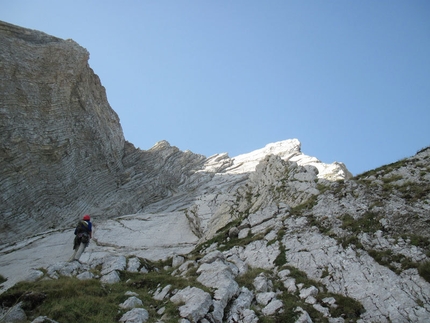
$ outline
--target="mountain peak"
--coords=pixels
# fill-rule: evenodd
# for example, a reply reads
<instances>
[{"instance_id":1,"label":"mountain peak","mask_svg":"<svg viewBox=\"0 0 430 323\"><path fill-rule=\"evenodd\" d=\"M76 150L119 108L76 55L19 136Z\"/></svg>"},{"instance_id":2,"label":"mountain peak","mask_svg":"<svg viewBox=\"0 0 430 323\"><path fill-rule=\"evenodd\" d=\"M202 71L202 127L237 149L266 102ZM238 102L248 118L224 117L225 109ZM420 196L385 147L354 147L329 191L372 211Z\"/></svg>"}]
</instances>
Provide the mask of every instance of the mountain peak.
<instances>
[{"instance_id":1,"label":"mountain peak","mask_svg":"<svg viewBox=\"0 0 430 323\"><path fill-rule=\"evenodd\" d=\"M147 310L136 308L152 321L225 322L289 321L296 317L298 322L423 322L430 321L430 221L429 217L430 187L430 150L424 149L415 156L370 171L353 178L343 163L326 164L302 153L299 140L293 139L271 143L260 149L231 158L225 152L208 157L179 149L162 140L148 150L137 149L125 140L118 116L109 105L103 86L88 64L88 53L78 45L0 22L1 91L0 96L0 212L2 219L0 230L0 287L2 292L13 287L11 294L1 299L0 320L10 321L2 314L13 312L3 300L20 304L16 299L31 300L29 285L14 285L21 280L36 281L43 308L39 302L15 310L30 316L61 301L51 288L59 277L57 291L70 290L61 286L71 276L81 279L91 279L91 313L101 314L100 304L126 298L116 290L144 297ZM90 214L93 225L93 239L81 258L83 263L66 261L72 253L75 226L84 214ZM56 320L69 316L74 294L64 295L68 305L56 307ZM109 311L107 321L118 321L118 311ZM71 278L71 286L79 285L85 295L87 286ZM124 316L136 314L123 311L127 301L119 305ZM122 284L121 288L105 288L110 283ZM109 304L103 308L117 308L118 304ZM75 308L81 309L80 297Z\"/></svg>"}]
</instances>

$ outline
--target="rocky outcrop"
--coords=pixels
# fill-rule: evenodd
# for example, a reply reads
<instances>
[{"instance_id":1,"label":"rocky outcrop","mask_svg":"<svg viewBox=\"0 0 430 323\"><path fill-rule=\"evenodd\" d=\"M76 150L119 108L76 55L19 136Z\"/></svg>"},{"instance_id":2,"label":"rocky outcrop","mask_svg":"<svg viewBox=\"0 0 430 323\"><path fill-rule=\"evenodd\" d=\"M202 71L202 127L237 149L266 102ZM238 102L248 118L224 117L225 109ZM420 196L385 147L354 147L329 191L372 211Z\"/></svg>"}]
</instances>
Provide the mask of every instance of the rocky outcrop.
<instances>
[{"instance_id":1,"label":"rocky outcrop","mask_svg":"<svg viewBox=\"0 0 430 323\"><path fill-rule=\"evenodd\" d=\"M21 319L36 312L12 300L25 299L27 291L15 286L18 281L38 282L38 286L66 277L95 283L102 297L127 287L128 295L119 295L117 321L129 322L133 321L230 322L286 321L297 322L425 322L430 320L430 148L424 149L414 156L353 177L342 163L325 164L301 153L300 142L296 139L269 144L262 149L232 158L225 153L207 157L173 147L164 140L145 152L124 140L118 118L107 103L103 87L88 65L88 53L72 41L67 41L0 22L1 95L0 205L2 216L0 265L2 300L1 315L17 314ZM75 213L91 213L94 221L93 240L81 258L83 263L65 261L72 254L73 230L68 225L76 220ZM33 322L54 321L43 313ZM57 302L47 294L41 302Z\"/></svg>"},{"instance_id":2,"label":"rocky outcrop","mask_svg":"<svg viewBox=\"0 0 430 323\"><path fill-rule=\"evenodd\" d=\"M188 170L204 158L191 153L184 153L166 143L160 143L148 152L142 152L125 141L119 119L108 103L105 91L98 77L88 65L89 52L71 40L64 40L35 31L0 22L0 55L1 61L0 80L0 206L3 220L0 231L4 240L9 241L17 240L26 235L61 227L68 226L83 214L88 213L101 217L109 217L135 212L143 206L168 196L187 174Z\"/></svg>"},{"instance_id":3,"label":"rocky outcrop","mask_svg":"<svg viewBox=\"0 0 430 323\"><path fill-rule=\"evenodd\" d=\"M105 90L97 76L88 65L89 52L71 40L64 40L39 32L0 22L0 54L2 67L0 77L0 207L3 218L0 232L5 241L16 241L28 235L70 226L83 214L89 213L98 220L142 212L169 210L170 203L176 208L181 198L185 207L203 197L210 205L213 194L202 196L202 191L217 191L213 187L222 186L230 190L246 178L264 156L271 154L305 165L312 165L317 168L320 177L335 179L351 177L342 163L322 164L318 159L301 154L299 140L292 140L275 143L251 153L231 158L226 154L219 154L208 158L188 151L183 152L163 140L145 152L125 141L118 117L107 101ZM192 229L200 239L212 217L207 214L200 215L191 210L187 214L189 220L194 222ZM223 194L216 193L219 199L227 197ZM197 201L195 208L206 213L199 206ZM216 216L216 221L222 217ZM222 207L218 212L223 213Z\"/></svg>"},{"instance_id":4,"label":"rocky outcrop","mask_svg":"<svg viewBox=\"0 0 430 323\"><path fill-rule=\"evenodd\" d=\"M124 153L124 138L117 114L112 110L107 101L105 91L98 78L88 65L89 52L71 40L64 41L37 31L28 30L1 22L0 27L0 55L1 59L0 82L0 110L1 116L0 129L1 153L0 168L0 201L3 220L2 235L13 235L34 233L43 224L43 230L56 227L64 220L73 215L93 210L98 202L97 198L115 190L117 186L116 175L123 169L122 160ZM83 192L98 192L98 194L87 194ZM23 223L18 229L15 223Z\"/></svg>"}]
</instances>

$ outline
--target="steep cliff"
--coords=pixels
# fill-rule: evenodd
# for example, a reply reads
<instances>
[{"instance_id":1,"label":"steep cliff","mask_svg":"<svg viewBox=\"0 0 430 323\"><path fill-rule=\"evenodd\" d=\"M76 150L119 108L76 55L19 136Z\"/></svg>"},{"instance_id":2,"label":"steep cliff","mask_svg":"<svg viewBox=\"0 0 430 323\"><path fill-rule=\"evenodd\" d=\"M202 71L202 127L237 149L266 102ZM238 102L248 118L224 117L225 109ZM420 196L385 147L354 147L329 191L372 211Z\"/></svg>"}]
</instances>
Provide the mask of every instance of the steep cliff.
<instances>
[{"instance_id":1,"label":"steep cliff","mask_svg":"<svg viewBox=\"0 0 430 323\"><path fill-rule=\"evenodd\" d=\"M160 146L146 152L139 151L125 141L119 119L108 103L105 91L99 79L88 65L89 52L71 40L63 40L39 32L0 22L0 171L0 209L2 216L0 231L6 240L17 240L26 235L69 225L84 213L96 214L103 218L134 212L142 206L165 197L180 181L180 177L186 176L187 170L202 160L203 156L182 152L168 145L160 153ZM171 158L182 160L179 165L168 167L162 167ZM183 171L178 171L184 164Z\"/></svg>"},{"instance_id":2,"label":"steep cliff","mask_svg":"<svg viewBox=\"0 0 430 323\"><path fill-rule=\"evenodd\" d=\"M0 179L0 200L2 215L3 232L16 234L20 232L29 233L54 227L70 216L95 209L98 203L98 199L117 187L117 174L123 169L122 160L124 153L124 139L118 116L108 104L105 91L98 78L88 65L89 53L72 40L65 41L37 31L28 30L5 23L0 23L0 56L1 60L0 107L1 118L0 129L1 142ZM17 222L27 225L20 226L17 233Z\"/></svg>"}]
</instances>

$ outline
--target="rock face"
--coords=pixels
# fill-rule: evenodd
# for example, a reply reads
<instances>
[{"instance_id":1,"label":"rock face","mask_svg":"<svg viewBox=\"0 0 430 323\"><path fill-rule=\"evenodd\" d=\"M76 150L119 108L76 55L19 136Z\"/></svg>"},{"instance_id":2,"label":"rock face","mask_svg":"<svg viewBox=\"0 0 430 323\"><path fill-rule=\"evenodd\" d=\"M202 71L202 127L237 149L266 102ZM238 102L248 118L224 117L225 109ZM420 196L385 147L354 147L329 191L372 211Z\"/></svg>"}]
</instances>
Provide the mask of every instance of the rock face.
<instances>
[{"instance_id":1,"label":"rock face","mask_svg":"<svg viewBox=\"0 0 430 323\"><path fill-rule=\"evenodd\" d=\"M160 170L162 163L174 156L193 167L195 161L200 161L203 157L193 154L183 153L167 144L160 144L148 152L141 152L125 141L118 116L111 108L107 100L105 90L88 64L89 53L72 40L63 40L35 31L0 22L0 117L0 200L2 219L1 233L9 241L19 239L23 236L74 223L83 214L88 213L105 217L134 212L143 205L160 199L175 187L179 174L172 174L180 164ZM131 183L133 178L138 184ZM148 158L154 161L148 164Z\"/></svg>"},{"instance_id":2,"label":"rock face","mask_svg":"<svg viewBox=\"0 0 430 323\"><path fill-rule=\"evenodd\" d=\"M88 65L88 52L75 43L0 22L1 85L0 108L0 210L2 217L0 256L0 274L7 280L0 285L3 293L19 282L50 281L63 277L76 277L80 280L99 280L101 285L122 284L135 288L119 307L122 321L238 322L253 323L263 319L269 322L430 322L430 148L424 149L414 156L353 177L342 163L325 164L301 153L299 140L295 139L272 143L261 149L231 159L226 153L207 157L187 151L183 152L162 140L147 151L140 150L124 140L118 118L107 102L103 87ZM72 252L73 229L70 225L84 212L93 215L94 230L93 239L81 258L82 262L65 263ZM143 306L137 296L148 283L155 279L155 287L148 291ZM16 311L26 316L23 307L0 308L0 314ZM147 265L160 259L164 260L163 266Z\"/></svg>"},{"instance_id":3,"label":"rock face","mask_svg":"<svg viewBox=\"0 0 430 323\"><path fill-rule=\"evenodd\" d=\"M116 176L123 168L122 159L124 152L124 139L118 116L110 107L107 101L105 91L98 78L88 65L89 53L70 39L66 41L35 31L28 30L4 23L0 23L0 46L1 68L0 99L1 181L0 186L3 221L3 232L15 234L15 225L7 225L18 222L27 223L19 228L19 232L26 234L34 232L38 226L45 222L43 230L57 226L65 218L93 209L98 204L97 197L113 191L117 187ZM93 191L99 194L82 194L83 191Z\"/></svg>"},{"instance_id":4,"label":"rock face","mask_svg":"<svg viewBox=\"0 0 430 323\"><path fill-rule=\"evenodd\" d=\"M99 219L136 213L156 202L176 194L189 195L190 191L206 182L214 183L211 178L230 166L226 173L236 178L253 169L261 158L268 154L277 154L287 159L300 160L304 163L315 165L326 175L336 178L349 177L349 173L343 165L335 163L331 165L322 164L316 159L303 155L300 151L300 144L297 140L272 144L259 151L232 159L225 154L217 155L210 158L188 152L183 152L163 140L147 151L142 151L125 141L118 116L111 108L107 100L105 90L88 64L89 53L72 40L64 40L35 31L0 22L0 54L1 60L0 81L0 209L3 219L0 231L6 240L13 242L27 235L72 225L82 214L89 213Z\"/></svg>"}]
</instances>

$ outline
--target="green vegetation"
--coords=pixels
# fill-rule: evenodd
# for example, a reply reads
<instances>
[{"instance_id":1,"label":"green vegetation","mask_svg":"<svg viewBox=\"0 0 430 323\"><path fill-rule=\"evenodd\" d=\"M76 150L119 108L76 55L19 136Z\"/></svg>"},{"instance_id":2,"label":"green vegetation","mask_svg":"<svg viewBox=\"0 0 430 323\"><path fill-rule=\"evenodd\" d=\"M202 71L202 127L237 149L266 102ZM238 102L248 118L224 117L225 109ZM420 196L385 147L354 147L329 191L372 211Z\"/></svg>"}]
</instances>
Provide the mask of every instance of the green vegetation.
<instances>
[{"instance_id":1,"label":"green vegetation","mask_svg":"<svg viewBox=\"0 0 430 323\"><path fill-rule=\"evenodd\" d=\"M337 307L335 308L330 307L330 314L334 317L338 317L343 316L353 322L356 322L360 315L366 311L361 304L357 301L349 297L344 296L339 294L327 293L323 293L320 295L318 295L318 299L321 300L327 297L333 297L336 299L336 303Z\"/></svg>"},{"instance_id":2,"label":"green vegetation","mask_svg":"<svg viewBox=\"0 0 430 323\"><path fill-rule=\"evenodd\" d=\"M430 261L425 262L420 264L412 261L404 255L399 254L395 254L390 250L377 251L375 250L369 250L368 253L381 265L385 266L398 274L400 274L402 270L413 268L417 268L419 275L427 281L430 282Z\"/></svg>"},{"instance_id":3,"label":"green vegetation","mask_svg":"<svg viewBox=\"0 0 430 323\"><path fill-rule=\"evenodd\" d=\"M341 227L344 229L346 229L355 234L362 232L373 233L379 230L383 229L382 225L379 221L382 217L373 212L366 212L363 216L355 220L351 215L347 214L341 217L343 223Z\"/></svg>"},{"instance_id":4,"label":"green vegetation","mask_svg":"<svg viewBox=\"0 0 430 323\"><path fill-rule=\"evenodd\" d=\"M392 251L390 250L377 251L372 249L373 250L368 250L368 254L373 258L381 265L387 267L393 271L397 273L399 273L399 268L396 267L391 264L394 262L400 262L402 258L401 256L397 255L393 255Z\"/></svg>"},{"instance_id":5,"label":"green vegetation","mask_svg":"<svg viewBox=\"0 0 430 323\"><path fill-rule=\"evenodd\" d=\"M0 275L0 284L1 284L7 281L7 280L4 276Z\"/></svg>"},{"instance_id":6,"label":"green vegetation","mask_svg":"<svg viewBox=\"0 0 430 323\"><path fill-rule=\"evenodd\" d=\"M317 286L321 284L313 280L310 280L305 272L301 271L298 269L294 267L290 266L285 266L282 268L287 269L290 271L289 277L291 277L295 279L296 280L296 284L303 283L305 288L312 286Z\"/></svg>"},{"instance_id":7,"label":"green vegetation","mask_svg":"<svg viewBox=\"0 0 430 323\"><path fill-rule=\"evenodd\" d=\"M430 283L430 261L428 261L423 263L418 266L418 271L421 277L423 277L426 281Z\"/></svg>"},{"instance_id":8,"label":"green vegetation","mask_svg":"<svg viewBox=\"0 0 430 323\"><path fill-rule=\"evenodd\" d=\"M423 148L418 151L417 150L417 154L421 153L429 149L430 149L430 146Z\"/></svg>"},{"instance_id":9,"label":"green vegetation","mask_svg":"<svg viewBox=\"0 0 430 323\"><path fill-rule=\"evenodd\" d=\"M230 228L235 226L230 224L225 227L215 236L211 239L199 245L194 249L193 254L199 254L201 251L215 243L218 245L218 250L223 251L229 250L235 246L245 246L254 241L261 240L264 238L264 233L260 233L253 236L251 232L244 238L240 239L237 237L229 237L228 234Z\"/></svg>"},{"instance_id":10,"label":"green vegetation","mask_svg":"<svg viewBox=\"0 0 430 323\"><path fill-rule=\"evenodd\" d=\"M285 246L281 243L280 242L279 250L280 252L276 259L274 260L274 264L279 267L280 267L286 264L287 262L286 255L286 251Z\"/></svg>"},{"instance_id":11,"label":"green vegetation","mask_svg":"<svg viewBox=\"0 0 430 323\"><path fill-rule=\"evenodd\" d=\"M172 319L163 322L177 322L178 316L178 306L168 301L157 301L152 298L152 294L159 286L163 287L169 284L175 289L182 289L190 285L195 286L208 291L208 289L196 281L194 277L185 278L172 276L169 271L155 270L146 274L125 272L120 272L121 282L113 284L105 285L94 279L88 280L80 280L76 278L64 277L54 280L42 280L32 283L20 282L0 296L0 302L9 307L23 300L23 308L30 320L42 315L60 322L117 322L126 311L119 308L119 304L125 301L128 297L124 292L131 291L138 294L150 316L149 323L155 322L161 317L155 312L162 307L165 307L165 314Z\"/></svg>"},{"instance_id":12,"label":"green vegetation","mask_svg":"<svg viewBox=\"0 0 430 323\"><path fill-rule=\"evenodd\" d=\"M31 319L41 315L45 315L53 319L63 322L116 322L119 320L118 313L119 307L117 306L127 298L123 294L127 291L122 284L115 284L105 287L96 280L87 280L81 281L75 278L67 278L63 277L57 280L45 280L34 283L20 283L0 296L2 303L6 303L11 306L23 300L23 308ZM31 297L27 297L27 295L38 295L38 298Z\"/></svg>"},{"instance_id":13,"label":"green vegetation","mask_svg":"<svg viewBox=\"0 0 430 323\"><path fill-rule=\"evenodd\" d=\"M302 215L304 211L310 210L316 205L317 201L317 195L313 195L303 203L299 205L298 205L291 209L291 214L294 215Z\"/></svg>"},{"instance_id":14,"label":"green vegetation","mask_svg":"<svg viewBox=\"0 0 430 323\"><path fill-rule=\"evenodd\" d=\"M395 187L396 191L400 193L400 196L410 203L413 203L421 200L425 198L430 195L430 186L428 185L423 185L422 183L418 182L406 182L401 186Z\"/></svg>"},{"instance_id":15,"label":"green vegetation","mask_svg":"<svg viewBox=\"0 0 430 323\"><path fill-rule=\"evenodd\" d=\"M332 317L342 317L346 318L351 322L356 322L364 311L363 306L357 301L351 298L341 295L327 292L324 286L320 283L308 278L305 273L292 266L284 266L283 269L288 269L290 272L289 277L295 278L297 284L300 283L304 284L304 288L314 286L318 288L320 292L317 294L316 298L318 302L323 303L321 300L327 297L334 297L337 307L329 307L329 310ZM309 315L313 322L328 322L328 319L323 316L323 314L314 309L312 305L305 303L299 296L299 292L292 293L288 292L280 281L275 280L274 289L279 291L282 293L276 297L284 303L283 312L268 317L260 316L260 322L269 323L292 323L296 321L298 317L298 313L295 311L297 307L303 308ZM252 281L261 271L254 269L255 273L247 280L252 282ZM270 278L270 272L265 272L266 275Z\"/></svg>"},{"instance_id":16,"label":"green vegetation","mask_svg":"<svg viewBox=\"0 0 430 323\"><path fill-rule=\"evenodd\" d=\"M351 236L347 236L340 238L337 239L344 249L346 249L348 246L353 245L357 248L363 249L363 246L359 240L357 236L353 235L349 235Z\"/></svg>"},{"instance_id":17,"label":"green vegetation","mask_svg":"<svg viewBox=\"0 0 430 323\"><path fill-rule=\"evenodd\" d=\"M377 177L379 176L383 176L395 170L405 166L409 163L409 159L403 159L396 162L376 168L377 169L370 170L361 174L356 175L358 176L353 177L353 179L360 180L366 180L367 177L373 176Z\"/></svg>"},{"instance_id":18,"label":"green vegetation","mask_svg":"<svg viewBox=\"0 0 430 323\"><path fill-rule=\"evenodd\" d=\"M246 273L237 277L236 278L236 282L240 285L238 286L243 286L249 289L250 290L254 290L253 282L256 277L262 273L266 273L264 274L269 275L272 273L270 271L260 268L250 268Z\"/></svg>"},{"instance_id":19,"label":"green vegetation","mask_svg":"<svg viewBox=\"0 0 430 323\"><path fill-rule=\"evenodd\" d=\"M410 240L410 244L421 248L427 251L428 252L430 252L430 239L426 237L420 236L415 234L412 234L408 235L402 235L402 238L405 240Z\"/></svg>"}]
</instances>

